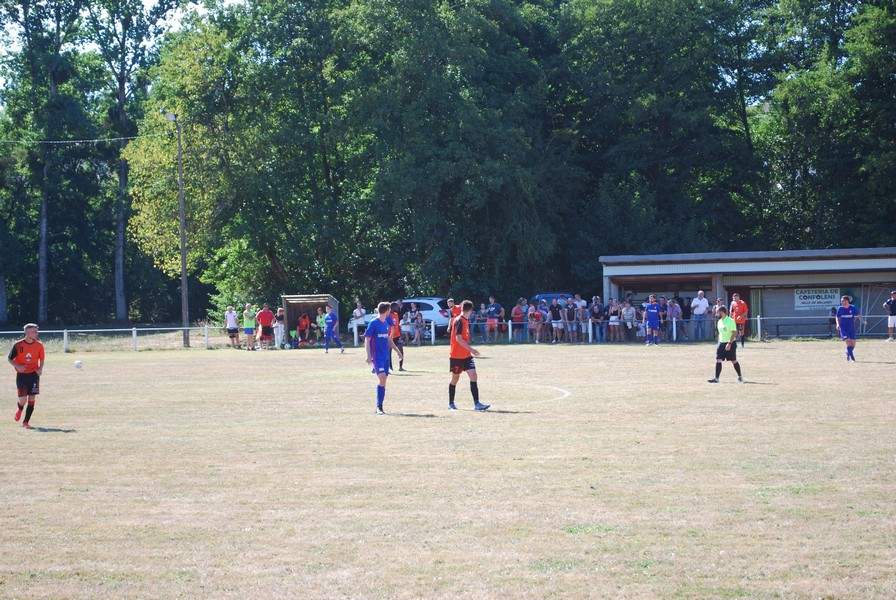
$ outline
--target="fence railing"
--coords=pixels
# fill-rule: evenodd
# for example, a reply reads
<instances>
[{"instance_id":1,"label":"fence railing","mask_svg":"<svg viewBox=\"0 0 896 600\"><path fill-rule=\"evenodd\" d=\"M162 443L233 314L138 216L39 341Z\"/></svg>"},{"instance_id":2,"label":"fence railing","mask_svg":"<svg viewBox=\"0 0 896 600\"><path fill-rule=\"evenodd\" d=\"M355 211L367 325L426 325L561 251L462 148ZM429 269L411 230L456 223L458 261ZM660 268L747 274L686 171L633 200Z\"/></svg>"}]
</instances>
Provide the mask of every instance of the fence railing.
<instances>
[{"instance_id":1,"label":"fence railing","mask_svg":"<svg viewBox=\"0 0 896 600\"><path fill-rule=\"evenodd\" d=\"M745 330L747 337L752 339L795 338L818 338L835 337L837 333L833 317L825 316L789 317L766 317L759 315L748 319ZM614 325L607 319L599 324L588 321L562 322L561 341L570 341L570 329L575 333L576 341L582 343L630 342L644 341L644 327L641 321L616 321ZM554 338L552 322L539 322L535 328L527 322L502 322L495 326L491 326L484 322L471 323L471 335L475 342L528 343L548 343ZM716 318L708 316L703 319L671 319L664 324L665 339L673 342L686 341L693 342L716 341ZM887 315L869 315L862 317L857 334L863 337L887 336L886 324ZM352 329L355 347L361 345L361 336L366 326L360 323L353 323ZM437 342L435 321L427 324L429 331L429 343L434 346Z\"/></svg>"},{"instance_id":2,"label":"fence railing","mask_svg":"<svg viewBox=\"0 0 896 600\"><path fill-rule=\"evenodd\" d=\"M229 336L223 328L210 325L187 327L147 327L40 330L40 338L49 351L73 352L119 350L139 351L183 348L183 334L185 330L191 334L192 348L208 349L221 348L230 344ZM760 315L749 319L746 328L747 337L754 339L832 338L837 336L835 320L829 316L805 316L772 317ZM552 322L541 322L534 328L527 322L520 323L509 321L493 326L483 322L471 323L471 332L474 344L483 342L516 344L527 343L549 343L555 338ZM564 322L560 342L573 342L570 330L575 331L575 342L583 343L632 342L643 341L643 325L639 322L618 321L615 326L606 320L599 324L588 322L574 322L575 327L571 328ZM665 337L667 341L707 342L716 340L716 319L707 316L699 326L697 320L671 320L666 323ZM883 337L887 335L887 315L863 315L857 331L860 337ZM421 342L431 345L448 343L448 335L438 336L439 327L434 321L426 323L426 335ZM361 345L365 324L354 322L349 329L356 347ZM21 330L13 331L0 331L0 343L11 342L23 335Z\"/></svg>"}]
</instances>

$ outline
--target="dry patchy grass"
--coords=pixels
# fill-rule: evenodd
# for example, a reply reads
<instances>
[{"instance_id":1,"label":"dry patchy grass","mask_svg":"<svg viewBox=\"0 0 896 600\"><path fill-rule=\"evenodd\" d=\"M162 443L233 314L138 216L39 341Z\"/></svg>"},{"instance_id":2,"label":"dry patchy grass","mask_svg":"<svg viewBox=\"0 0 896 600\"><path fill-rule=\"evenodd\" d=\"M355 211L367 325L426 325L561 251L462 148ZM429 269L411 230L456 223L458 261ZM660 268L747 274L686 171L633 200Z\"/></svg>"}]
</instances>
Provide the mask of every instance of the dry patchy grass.
<instances>
[{"instance_id":1,"label":"dry patchy grass","mask_svg":"<svg viewBox=\"0 0 896 600\"><path fill-rule=\"evenodd\" d=\"M896 597L896 525L894 452L896 345L860 342L858 364L848 365L835 342L751 344L740 355L750 385L735 385L728 366L718 387L704 383L713 365L713 346L617 347L489 347L479 365L482 395L495 412L446 411L447 353L443 347L408 350L408 373L390 377L386 418L373 415L375 380L363 363L363 350L326 355L319 351L247 353L227 350L51 355L33 424L45 430L24 431L13 422L11 396L0 429L0 597L399 597L688 597L727 598L810 597ZM466 384L458 387L459 405L471 406ZM75 357L86 361L81 371L70 366Z\"/></svg>"}]
</instances>

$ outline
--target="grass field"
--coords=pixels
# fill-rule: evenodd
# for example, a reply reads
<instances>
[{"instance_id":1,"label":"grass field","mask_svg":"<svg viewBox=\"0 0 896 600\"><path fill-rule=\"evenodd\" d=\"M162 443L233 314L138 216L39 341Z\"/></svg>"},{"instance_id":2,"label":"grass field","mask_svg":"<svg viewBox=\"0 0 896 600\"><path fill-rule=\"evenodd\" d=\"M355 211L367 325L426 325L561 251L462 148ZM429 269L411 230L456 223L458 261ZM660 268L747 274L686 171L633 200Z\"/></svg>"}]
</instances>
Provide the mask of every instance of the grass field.
<instances>
[{"instance_id":1,"label":"grass field","mask_svg":"<svg viewBox=\"0 0 896 600\"><path fill-rule=\"evenodd\" d=\"M364 364L363 353L195 351L51 354L31 432L13 423L13 395L8 392L0 428L0 597L95 598L99 597L506 598L518 597L895 598L896 590L896 344L859 342L857 364L847 364L835 342L780 342L749 345L739 353L749 384L737 385L728 365L719 386L705 383L713 368L714 346L600 347L505 346L485 349L479 364L481 396L494 407L488 414L446 411L447 351L444 347L408 349L408 373L390 377L385 417L374 416L375 379ZM458 389L459 406L471 408L465 379ZM13 392L11 368L4 389Z\"/></svg>"}]
</instances>

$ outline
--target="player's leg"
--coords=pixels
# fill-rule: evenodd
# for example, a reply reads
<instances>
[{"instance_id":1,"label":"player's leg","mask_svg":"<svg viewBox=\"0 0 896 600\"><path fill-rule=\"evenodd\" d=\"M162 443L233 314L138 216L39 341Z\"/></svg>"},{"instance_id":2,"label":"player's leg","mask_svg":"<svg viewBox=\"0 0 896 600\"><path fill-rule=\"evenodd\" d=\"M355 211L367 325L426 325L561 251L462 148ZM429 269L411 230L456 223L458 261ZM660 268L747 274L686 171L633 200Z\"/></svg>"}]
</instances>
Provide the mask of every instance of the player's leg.
<instances>
[{"instance_id":1,"label":"player's leg","mask_svg":"<svg viewBox=\"0 0 896 600\"><path fill-rule=\"evenodd\" d=\"M384 414L384 410L383 408L386 390L386 386L388 374L383 370L377 373L378 378L377 395L377 414Z\"/></svg>"},{"instance_id":2,"label":"player's leg","mask_svg":"<svg viewBox=\"0 0 896 600\"><path fill-rule=\"evenodd\" d=\"M452 363L450 367L451 376L448 389L449 399L449 410L456 410L455 400L456 386L460 377L460 369L455 366L454 361L451 361Z\"/></svg>"},{"instance_id":3,"label":"player's leg","mask_svg":"<svg viewBox=\"0 0 896 600\"><path fill-rule=\"evenodd\" d=\"M25 414L22 425L26 428L30 428L30 420L35 408L36 399L36 395L32 394L29 394L26 399L27 403L26 407Z\"/></svg>"},{"instance_id":4,"label":"player's leg","mask_svg":"<svg viewBox=\"0 0 896 600\"><path fill-rule=\"evenodd\" d=\"M332 335L332 340L336 347L340 348L340 353L344 353L345 350L339 335L337 331L333 331L331 335Z\"/></svg>"},{"instance_id":5,"label":"player's leg","mask_svg":"<svg viewBox=\"0 0 896 600\"><path fill-rule=\"evenodd\" d=\"M491 406L489 405L481 403L479 399L478 380L477 372L476 372L475 367L472 363L472 359L469 359L469 368L465 369L470 382L470 388L474 403L474 409L478 411L485 411Z\"/></svg>"},{"instance_id":6,"label":"player's leg","mask_svg":"<svg viewBox=\"0 0 896 600\"><path fill-rule=\"evenodd\" d=\"M17 408L14 419L17 423L20 420L27 401L27 393L23 389L19 388L17 395Z\"/></svg>"},{"instance_id":7,"label":"player's leg","mask_svg":"<svg viewBox=\"0 0 896 600\"><path fill-rule=\"evenodd\" d=\"M737 375L737 380L742 383L743 381L742 372L738 361L733 359L732 364Z\"/></svg>"},{"instance_id":8,"label":"player's leg","mask_svg":"<svg viewBox=\"0 0 896 600\"><path fill-rule=\"evenodd\" d=\"M404 344L401 337L398 337L393 340L396 346L399 350L399 371L406 371L403 367L404 357Z\"/></svg>"},{"instance_id":9,"label":"player's leg","mask_svg":"<svg viewBox=\"0 0 896 600\"><path fill-rule=\"evenodd\" d=\"M719 383L719 377L722 371L722 364L726 357L727 353L725 348L727 344L720 343L717 348L716 355L715 374L712 379L708 380L709 383Z\"/></svg>"},{"instance_id":10,"label":"player's leg","mask_svg":"<svg viewBox=\"0 0 896 600\"><path fill-rule=\"evenodd\" d=\"M325 335L324 341L325 353L328 353L330 343L331 335L328 331Z\"/></svg>"}]
</instances>

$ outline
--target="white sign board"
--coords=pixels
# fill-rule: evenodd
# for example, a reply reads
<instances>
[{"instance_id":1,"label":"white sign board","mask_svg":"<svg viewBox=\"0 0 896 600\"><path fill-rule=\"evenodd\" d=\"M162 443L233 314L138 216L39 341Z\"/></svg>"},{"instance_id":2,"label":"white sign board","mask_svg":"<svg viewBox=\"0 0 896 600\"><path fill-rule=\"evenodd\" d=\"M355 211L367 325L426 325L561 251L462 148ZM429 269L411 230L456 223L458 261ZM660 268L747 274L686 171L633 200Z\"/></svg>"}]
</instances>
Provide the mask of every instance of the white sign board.
<instances>
[{"instance_id":1,"label":"white sign board","mask_svg":"<svg viewBox=\"0 0 896 600\"><path fill-rule=\"evenodd\" d=\"M840 288L807 288L807 289L794 289L794 310L827 310L840 304Z\"/></svg>"}]
</instances>

